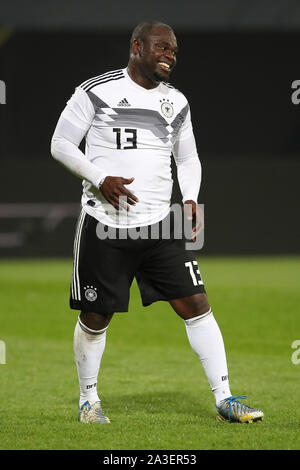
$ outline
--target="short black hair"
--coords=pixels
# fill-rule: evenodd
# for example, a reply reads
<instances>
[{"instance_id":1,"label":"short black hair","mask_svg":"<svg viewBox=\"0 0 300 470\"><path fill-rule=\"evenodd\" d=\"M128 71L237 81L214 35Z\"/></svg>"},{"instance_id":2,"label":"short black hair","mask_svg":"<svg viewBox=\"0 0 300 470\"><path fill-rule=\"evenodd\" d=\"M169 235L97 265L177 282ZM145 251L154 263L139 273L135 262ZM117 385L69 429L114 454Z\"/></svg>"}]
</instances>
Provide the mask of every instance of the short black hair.
<instances>
[{"instance_id":1,"label":"short black hair","mask_svg":"<svg viewBox=\"0 0 300 470\"><path fill-rule=\"evenodd\" d=\"M151 31L154 27L164 27L169 29L174 34L173 28L167 24L164 23L160 21L154 20L147 20L149 21L144 21L138 24L134 29L131 36L130 41L130 52L132 49L132 47L134 40L139 40L143 41L146 37Z\"/></svg>"}]
</instances>

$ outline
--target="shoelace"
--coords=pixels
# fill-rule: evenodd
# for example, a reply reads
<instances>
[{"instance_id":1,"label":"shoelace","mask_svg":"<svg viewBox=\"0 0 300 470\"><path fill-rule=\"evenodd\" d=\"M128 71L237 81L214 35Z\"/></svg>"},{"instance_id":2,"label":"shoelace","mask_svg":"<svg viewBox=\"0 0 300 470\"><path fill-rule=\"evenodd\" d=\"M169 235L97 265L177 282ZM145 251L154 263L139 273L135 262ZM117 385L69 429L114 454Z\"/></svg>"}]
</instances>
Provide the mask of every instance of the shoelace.
<instances>
[{"instance_id":1,"label":"shoelace","mask_svg":"<svg viewBox=\"0 0 300 470\"><path fill-rule=\"evenodd\" d=\"M94 410L96 415L100 418L106 418L102 409L100 405L99 409L98 407Z\"/></svg>"},{"instance_id":2,"label":"shoelace","mask_svg":"<svg viewBox=\"0 0 300 470\"><path fill-rule=\"evenodd\" d=\"M245 404L239 402L238 399L245 399L248 397L245 395L240 395L238 396L232 396L225 399L220 403L225 404L225 403L229 405L229 422L231 419L231 415L232 407L233 405L237 405L237 410L239 406L247 407L247 405L243 405Z\"/></svg>"}]
</instances>

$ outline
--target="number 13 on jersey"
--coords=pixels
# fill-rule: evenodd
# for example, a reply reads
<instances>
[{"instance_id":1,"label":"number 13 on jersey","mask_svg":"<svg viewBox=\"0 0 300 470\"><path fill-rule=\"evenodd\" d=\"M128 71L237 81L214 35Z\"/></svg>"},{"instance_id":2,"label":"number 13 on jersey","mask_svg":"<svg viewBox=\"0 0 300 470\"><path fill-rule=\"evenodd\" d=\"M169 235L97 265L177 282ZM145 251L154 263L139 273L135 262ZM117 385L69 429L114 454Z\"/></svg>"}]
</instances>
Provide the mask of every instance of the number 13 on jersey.
<instances>
[{"instance_id":1,"label":"number 13 on jersey","mask_svg":"<svg viewBox=\"0 0 300 470\"><path fill-rule=\"evenodd\" d=\"M131 129L127 128L123 129L119 128L113 128L113 132L116 133L116 143L117 149L125 150L128 149L136 149L137 147L137 129ZM130 145L123 145L123 147L121 142L124 140L124 138L126 143L130 143ZM126 134L126 136L123 135Z\"/></svg>"}]
</instances>

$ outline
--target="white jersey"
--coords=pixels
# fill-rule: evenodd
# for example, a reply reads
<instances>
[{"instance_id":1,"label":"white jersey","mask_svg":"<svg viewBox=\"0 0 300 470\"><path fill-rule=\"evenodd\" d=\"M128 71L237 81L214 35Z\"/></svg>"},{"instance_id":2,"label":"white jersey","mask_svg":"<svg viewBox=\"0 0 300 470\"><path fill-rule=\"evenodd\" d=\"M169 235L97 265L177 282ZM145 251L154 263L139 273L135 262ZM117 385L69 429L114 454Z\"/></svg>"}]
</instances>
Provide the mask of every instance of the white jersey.
<instances>
[{"instance_id":1,"label":"white jersey","mask_svg":"<svg viewBox=\"0 0 300 470\"><path fill-rule=\"evenodd\" d=\"M114 227L133 227L151 224L163 219L169 213L173 182L171 171L171 157L173 153L177 165L179 182L184 200L197 200L201 178L201 169L192 128L189 105L184 95L170 85L162 82L156 88L148 90L140 86L130 78L126 69L120 69L89 79L78 87L62 113L52 140L52 154L72 171L83 178L82 205L85 211L106 225ZM126 178L135 177L134 181L125 187L137 196L139 202L128 211L122 210L118 211L106 201L97 186L105 176L120 176ZM84 136L86 144L84 154L77 148Z\"/></svg>"}]
</instances>

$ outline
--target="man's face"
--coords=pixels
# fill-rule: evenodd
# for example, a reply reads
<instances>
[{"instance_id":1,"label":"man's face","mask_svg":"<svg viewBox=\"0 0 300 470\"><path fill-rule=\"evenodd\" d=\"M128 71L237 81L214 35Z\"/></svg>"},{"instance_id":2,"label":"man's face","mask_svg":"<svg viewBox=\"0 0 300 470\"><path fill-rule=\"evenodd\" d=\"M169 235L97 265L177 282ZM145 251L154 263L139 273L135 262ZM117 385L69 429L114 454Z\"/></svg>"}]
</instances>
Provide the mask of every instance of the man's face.
<instances>
[{"instance_id":1,"label":"man's face","mask_svg":"<svg viewBox=\"0 0 300 470\"><path fill-rule=\"evenodd\" d=\"M178 50L176 38L172 31L165 27L153 27L149 35L145 38L143 42L139 42L139 66L140 70L144 76L153 82L168 81L171 73L176 64L176 55Z\"/></svg>"}]
</instances>

